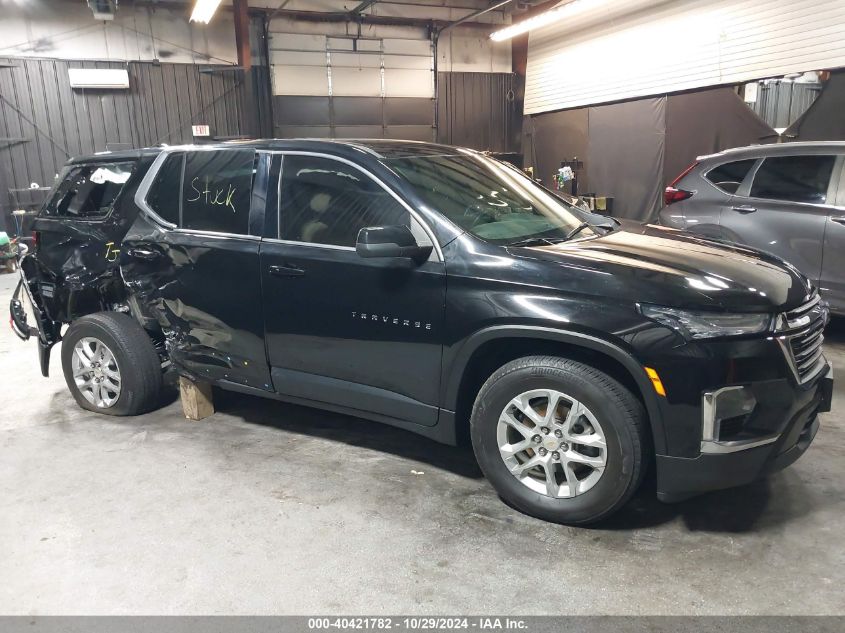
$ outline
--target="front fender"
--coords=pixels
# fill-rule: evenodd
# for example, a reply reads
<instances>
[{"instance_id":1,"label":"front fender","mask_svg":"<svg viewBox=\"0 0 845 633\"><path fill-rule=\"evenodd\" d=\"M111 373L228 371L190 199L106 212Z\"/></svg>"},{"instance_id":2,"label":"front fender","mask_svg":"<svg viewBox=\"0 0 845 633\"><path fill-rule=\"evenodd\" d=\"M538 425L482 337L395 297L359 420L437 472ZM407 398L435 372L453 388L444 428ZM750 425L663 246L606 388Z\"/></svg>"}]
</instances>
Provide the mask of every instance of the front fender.
<instances>
[{"instance_id":1,"label":"front fender","mask_svg":"<svg viewBox=\"0 0 845 633\"><path fill-rule=\"evenodd\" d=\"M623 345L589 334L549 327L525 325L498 325L482 329L467 337L456 354L442 385L441 401L445 409L455 412L463 375L473 355L484 344L497 339L512 339L516 338L548 340L590 350L608 356L622 365L628 372L638 387L648 413L655 444L655 450L659 453L665 452L666 441L662 416L658 400L651 382L642 365Z\"/></svg>"}]
</instances>

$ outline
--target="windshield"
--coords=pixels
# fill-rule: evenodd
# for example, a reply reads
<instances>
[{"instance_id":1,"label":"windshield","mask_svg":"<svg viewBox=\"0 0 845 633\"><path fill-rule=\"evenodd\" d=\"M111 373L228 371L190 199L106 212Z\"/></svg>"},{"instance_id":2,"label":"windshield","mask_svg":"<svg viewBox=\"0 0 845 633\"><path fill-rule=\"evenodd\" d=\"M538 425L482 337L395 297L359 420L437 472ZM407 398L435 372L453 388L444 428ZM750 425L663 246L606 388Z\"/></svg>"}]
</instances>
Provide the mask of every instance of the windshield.
<instances>
[{"instance_id":1,"label":"windshield","mask_svg":"<svg viewBox=\"0 0 845 633\"><path fill-rule=\"evenodd\" d=\"M543 189L515 168L480 154L468 153L452 156L432 156L392 159L386 162L410 183L421 198L433 209L443 214L459 227L486 241L497 244L513 244L519 242L529 242L533 239L551 242L567 239L578 228L577 236L581 238L597 234L590 227L582 227L585 218L573 207Z\"/></svg>"}]
</instances>

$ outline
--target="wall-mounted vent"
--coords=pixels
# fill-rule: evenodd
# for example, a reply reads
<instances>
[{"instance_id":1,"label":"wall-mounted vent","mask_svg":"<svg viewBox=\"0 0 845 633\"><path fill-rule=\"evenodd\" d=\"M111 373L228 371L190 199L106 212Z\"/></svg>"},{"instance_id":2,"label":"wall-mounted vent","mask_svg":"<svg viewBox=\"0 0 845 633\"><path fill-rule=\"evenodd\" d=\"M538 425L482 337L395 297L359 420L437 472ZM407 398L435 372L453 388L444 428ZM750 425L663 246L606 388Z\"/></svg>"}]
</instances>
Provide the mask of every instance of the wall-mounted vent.
<instances>
[{"instance_id":1,"label":"wall-mounted vent","mask_svg":"<svg viewBox=\"0 0 845 633\"><path fill-rule=\"evenodd\" d=\"M72 68L68 70L71 88L103 89L129 89L129 84L128 72L124 69L90 69Z\"/></svg>"}]
</instances>

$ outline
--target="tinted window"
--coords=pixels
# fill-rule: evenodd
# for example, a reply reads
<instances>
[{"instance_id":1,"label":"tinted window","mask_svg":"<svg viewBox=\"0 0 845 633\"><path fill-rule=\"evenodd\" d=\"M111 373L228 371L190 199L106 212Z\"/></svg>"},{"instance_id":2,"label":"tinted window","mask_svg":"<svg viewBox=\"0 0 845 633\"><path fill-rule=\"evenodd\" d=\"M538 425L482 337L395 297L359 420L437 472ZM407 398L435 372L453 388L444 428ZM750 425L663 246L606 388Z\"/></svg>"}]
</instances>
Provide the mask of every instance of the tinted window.
<instances>
[{"instance_id":1,"label":"tinted window","mask_svg":"<svg viewBox=\"0 0 845 633\"><path fill-rule=\"evenodd\" d=\"M62 216L80 218L95 218L107 215L131 174L134 162L119 162L117 163L102 163L69 168L44 210L45 215Z\"/></svg>"},{"instance_id":2,"label":"tinted window","mask_svg":"<svg viewBox=\"0 0 845 633\"><path fill-rule=\"evenodd\" d=\"M166 221L179 226L179 212L181 181L184 154L178 153L166 157L146 198L147 203L157 215Z\"/></svg>"},{"instance_id":3,"label":"tinted window","mask_svg":"<svg viewBox=\"0 0 845 633\"><path fill-rule=\"evenodd\" d=\"M186 154L184 178L182 188L182 228L236 234L248 234L248 226L255 157L254 150L218 150L191 152Z\"/></svg>"},{"instance_id":4,"label":"tinted window","mask_svg":"<svg viewBox=\"0 0 845 633\"><path fill-rule=\"evenodd\" d=\"M787 156L781 157L766 158L756 174L751 190L751 196L755 197L798 202L819 203L825 202L830 177L834 161L834 156Z\"/></svg>"},{"instance_id":5,"label":"tinted window","mask_svg":"<svg viewBox=\"0 0 845 633\"><path fill-rule=\"evenodd\" d=\"M712 169L706 174L706 178L717 187L727 193L734 194L748 173L755 163L757 159L749 159L747 160L737 161L723 164Z\"/></svg>"},{"instance_id":6,"label":"tinted window","mask_svg":"<svg viewBox=\"0 0 845 633\"><path fill-rule=\"evenodd\" d=\"M473 153L450 156L431 156L395 159L389 161L390 166L403 176L421 198L461 228L483 239L496 244L509 244L527 239L564 239L584 220L564 200L548 192L515 168L480 154ZM579 238L597 234L591 228L584 228L578 234Z\"/></svg>"},{"instance_id":7,"label":"tinted window","mask_svg":"<svg viewBox=\"0 0 845 633\"><path fill-rule=\"evenodd\" d=\"M354 247L361 227L396 225L410 225L410 213L384 189L360 171L341 162L319 157L288 155L283 158L280 209L281 238L296 241Z\"/></svg>"}]
</instances>

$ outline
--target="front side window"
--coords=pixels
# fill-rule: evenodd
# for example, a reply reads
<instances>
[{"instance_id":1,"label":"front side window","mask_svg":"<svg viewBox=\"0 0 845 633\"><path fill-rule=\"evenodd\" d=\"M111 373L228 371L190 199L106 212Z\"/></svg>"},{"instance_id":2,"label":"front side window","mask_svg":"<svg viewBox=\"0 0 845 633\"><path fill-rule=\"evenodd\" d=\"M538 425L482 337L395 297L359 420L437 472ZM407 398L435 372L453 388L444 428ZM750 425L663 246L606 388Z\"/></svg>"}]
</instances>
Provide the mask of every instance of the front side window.
<instances>
[{"instance_id":1,"label":"front side window","mask_svg":"<svg viewBox=\"0 0 845 633\"><path fill-rule=\"evenodd\" d=\"M734 194L742 183L748 173L756 162L756 159L746 159L748 160L734 161L720 165L712 169L706 174L706 178L717 187L723 191L730 194Z\"/></svg>"},{"instance_id":2,"label":"front side window","mask_svg":"<svg viewBox=\"0 0 845 633\"><path fill-rule=\"evenodd\" d=\"M181 193L181 228L241 235L249 234L249 216L251 201L251 192L255 168L255 151L251 150L222 150L187 152L185 162Z\"/></svg>"},{"instance_id":3,"label":"front side window","mask_svg":"<svg viewBox=\"0 0 845 633\"><path fill-rule=\"evenodd\" d=\"M410 225L410 214L392 195L362 172L341 162L327 158L301 155L287 155L283 157L279 209L280 239L300 242L351 247L355 246L360 228L393 225Z\"/></svg>"},{"instance_id":4,"label":"front side window","mask_svg":"<svg viewBox=\"0 0 845 633\"><path fill-rule=\"evenodd\" d=\"M443 214L459 227L488 242L506 245L533 239L555 241L574 236L575 230L580 238L596 235L592 228L579 226L585 224L574 208L561 199L549 193L515 169L483 155L470 153L446 156L425 156L385 160L386 164L402 176L431 208Z\"/></svg>"},{"instance_id":5,"label":"front side window","mask_svg":"<svg viewBox=\"0 0 845 633\"><path fill-rule=\"evenodd\" d=\"M44 215L88 219L105 217L110 211L115 201L131 175L135 163L131 161L99 164L74 166L67 169L62 180L44 209Z\"/></svg>"},{"instance_id":6,"label":"front side window","mask_svg":"<svg viewBox=\"0 0 845 633\"><path fill-rule=\"evenodd\" d=\"M755 175L750 194L752 197L795 202L814 203L825 203L828 187L835 157L810 155L811 156L787 156L766 158Z\"/></svg>"}]
</instances>

